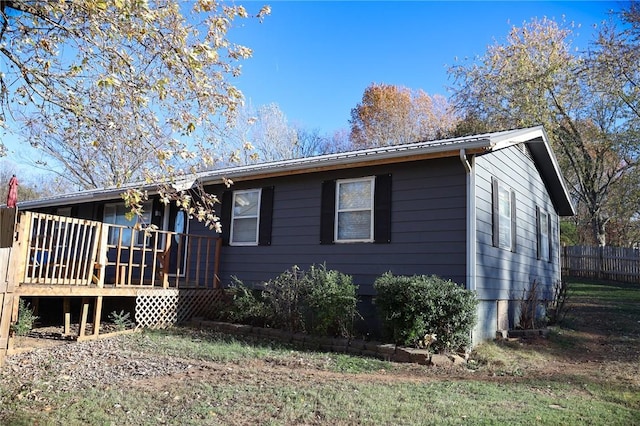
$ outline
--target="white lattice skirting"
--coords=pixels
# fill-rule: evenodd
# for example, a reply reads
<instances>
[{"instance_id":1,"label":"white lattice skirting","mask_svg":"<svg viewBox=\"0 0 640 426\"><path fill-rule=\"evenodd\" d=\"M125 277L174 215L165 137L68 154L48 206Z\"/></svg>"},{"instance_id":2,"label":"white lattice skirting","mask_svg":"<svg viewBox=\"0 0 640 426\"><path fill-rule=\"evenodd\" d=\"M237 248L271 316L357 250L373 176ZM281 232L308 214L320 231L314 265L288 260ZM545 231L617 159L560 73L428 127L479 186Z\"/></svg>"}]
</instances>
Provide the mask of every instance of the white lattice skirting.
<instances>
[{"instance_id":1,"label":"white lattice skirting","mask_svg":"<svg viewBox=\"0 0 640 426\"><path fill-rule=\"evenodd\" d=\"M189 290L169 289L159 290L141 290L136 297L135 318L137 327L156 328L165 328L188 320L197 316L207 316L215 304L223 295L222 289L197 289Z\"/></svg>"}]
</instances>

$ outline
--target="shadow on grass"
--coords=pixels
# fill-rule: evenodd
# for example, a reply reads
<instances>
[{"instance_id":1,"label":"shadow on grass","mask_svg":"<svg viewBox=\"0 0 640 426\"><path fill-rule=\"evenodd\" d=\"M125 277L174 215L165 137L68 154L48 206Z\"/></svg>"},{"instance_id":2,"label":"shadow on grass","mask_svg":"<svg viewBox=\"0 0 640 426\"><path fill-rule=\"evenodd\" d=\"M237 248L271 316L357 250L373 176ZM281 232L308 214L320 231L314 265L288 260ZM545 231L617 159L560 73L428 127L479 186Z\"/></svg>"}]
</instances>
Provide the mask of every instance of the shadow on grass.
<instances>
[{"instance_id":1,"label":"shadow on grass","mask_svg":"<svg viewBox=\"0 0 640 426\"><path fill-rule=\"evenodd\" d=\"M547 339L540 338L500 343L516 356L532 358L537 352L538 357L551 361L587 363L592 362L627 362L631 363L640 361L640 285L623 283L591 282L569 282L568 314L558 326L552 328Z\"/></svg>"}]
</instances>

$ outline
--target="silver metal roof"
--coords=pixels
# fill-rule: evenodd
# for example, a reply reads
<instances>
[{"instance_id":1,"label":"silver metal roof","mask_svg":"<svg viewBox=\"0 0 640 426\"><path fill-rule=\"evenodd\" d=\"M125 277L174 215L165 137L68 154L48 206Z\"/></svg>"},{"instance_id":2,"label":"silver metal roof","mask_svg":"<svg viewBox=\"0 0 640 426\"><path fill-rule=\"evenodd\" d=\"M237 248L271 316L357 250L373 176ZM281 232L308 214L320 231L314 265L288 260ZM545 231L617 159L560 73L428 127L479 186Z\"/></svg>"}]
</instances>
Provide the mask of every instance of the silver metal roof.
<instances>
[{"instance_id":1,"label":"silver metal roof","mask_svg":"<svg viewBox=\"0 0 640 426\"><path fill-rule=\"evenodd\" d=\"M333 167L356 166L360 163L389 160L398 161L415 156L443 153L450 153L453 157L461 150L482 149L488 151L497 150L520 143L527 143L550 190L561 215L571 215L575 213L565 184L543 128L539 126L531 128L510 130L463 137L374 148L310 157L219 169L195 174L178 184L182 187L188 187L197 180L204 184L220 183L223 178L232 179L248 179L254 176L295 172L300 173L309 173L319 168L328 169ZM120 199L120 194L128 188L142 186L134 184L126 187L108 188L84 191L18 203L18 209L39 208L96 201ZM146 185L145 189L153 193L154 185Z\"/></svg>"}]
</instances>

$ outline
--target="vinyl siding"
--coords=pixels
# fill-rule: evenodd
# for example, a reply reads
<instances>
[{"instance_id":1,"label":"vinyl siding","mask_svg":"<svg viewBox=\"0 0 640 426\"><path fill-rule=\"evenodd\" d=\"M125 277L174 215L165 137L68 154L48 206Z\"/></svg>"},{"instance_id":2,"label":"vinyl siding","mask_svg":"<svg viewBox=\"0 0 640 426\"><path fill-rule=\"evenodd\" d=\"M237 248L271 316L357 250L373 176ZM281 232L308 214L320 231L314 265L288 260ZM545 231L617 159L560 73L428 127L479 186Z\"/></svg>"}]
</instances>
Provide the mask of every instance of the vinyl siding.
<instances>
[{"instance_id":1,"label":"vinyl siding","mask_svg":"<svg viewBox=\"0 0 640 426\"><path fill-rule=\"evenodd\" d=\"M330 268L352 275L361 295L374 295L373 283L378 276L387 271L402 275L425 274L436 274L462 284L465 278L465 172L458 159L440 159L392 166L359 168L332 172L308 174L284 178L236 183L232 190L274 186L274 201L271 245L242 247L224 246L221 257L221 276L223 284L229 284L233 275L247 283L255 284L269 280L294 265L305 268L312 264L325 264ZM327 180L363 177L388 173L392 175L391 224L391 244L358 243L320 245L321 184Z\"/></svg>"},{"instance_id":2,"label":"vinyl siding","mask_svg":"<svg viewBox=\"0 0 640 426\"><path fill-rule=\"evenodd\" d=\"M476 157L475 161L476 227L476 247L477 251L476 286L478 297L484 304L480 310L481 318L484 313L494 315L496 311L492 305L498 299L514 300L520 298L524 292L535 280L549 291L551 285L560 279L559 258L559 235L557 214L543 180L530 157L515 146ZM516 204L516 245L515 252L492 246L492 178L495 178L515 192ZM550 214L552 224L551 241L551 261L539 260L537 252L537 227L536 210L537 206ZM495 335L495 319L482 318L488 328L481 332L491 338ZM493 326L493 332L489 329Z\"/></svg>"}]
</instances>

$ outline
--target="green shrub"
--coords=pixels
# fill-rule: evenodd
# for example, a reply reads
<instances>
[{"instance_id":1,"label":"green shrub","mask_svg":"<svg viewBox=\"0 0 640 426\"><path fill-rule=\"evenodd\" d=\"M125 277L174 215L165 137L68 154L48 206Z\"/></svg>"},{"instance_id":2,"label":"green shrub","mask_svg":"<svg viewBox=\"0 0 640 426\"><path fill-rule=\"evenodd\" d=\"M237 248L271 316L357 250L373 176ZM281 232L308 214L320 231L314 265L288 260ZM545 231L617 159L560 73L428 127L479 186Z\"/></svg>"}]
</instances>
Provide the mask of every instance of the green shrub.
<instances>
[{"instance_id":1,"label":"green shrub","mask_svg":"<svg viewBox=\"0 0 640 426\"><path fill-rule=\"evenodd\" d=\"M36 322L40 318L34 314L34 310L22 299L20 299L19 302L18 318L15 323L11 325L11 331L19 336L26 336L33 328Z\"/></svg>"},{"instance_id":2,"label":"green shrub","mask_svg":"<svg viewBox=\"0 0 640 426\"><path fill-rule=\"evenodd\" d=\"M395 276L389 272L377 278L374 284L377 294L375 302L380 314L386 336L395 343L403 345L421 346L425 340L425 336L435 334L436 340L429 343L433 349L440 352L453 351L462 349L469 345L471 332L476 320L477 300L474 293L465 289L449 280L444 280L436 276Z\"/></svg>"},{"instance_id":3,"label":"green shrub","mask_svg":"<svg viewBox=\"0 0 640 426\"><path fill-rule=\"evenodd\" d=\"M251 290L237 279L229 290L233 296L233 302L226 316L230 321L270 327L295 332L309 332L320 335L338 335L346 337L350 335L354 318L357 313L356 307L357 301L356 291L357 287L352 284L352 278L337 271L327 270L325 266L318 267L314 265L306 272L295 266L264 284L260 290Z\"/></svg>"},{"instance_id":4,"label":"green shrub","mask_svg":"<svg viewBox=\"0 0 640 426\"><path fill-rule=\"evenodd\" d=\"M312 265L306 274L309 288L305 298L308 306L310 317L309 331L316 335L348 337L352 335L353 329L353 322L357 314L357 287L353 284L351 276L343 274L335 270L327 270L325 265L319 266Z\"/></svg>"},{"instance_id":5,"label":"green shrub","mask_svg":"<svg viewBox=\"0 0 640 426\"><path fill-rule=\"evenodd\" d=\"M230 303L218 317L220 319L232 322L248 324L258 326L265 326L268 321L268 312L266 304L261 295L260 291L249 288L240 280L233 276L233 284L226 290L230 298Z\"/></svg>"},{"instance_id":6,"label":"green shrub","mask_svg":"<svg viewBox=\"0 0 640 426\"><path fill-rule=\"evenodd\" d=\"M130 319L130 312L126 312L123 310L119 311L121 312L113 311L107 317L113 322L116 327L117 331L122 331L134 327L135 323Z\"/></svg>"},{"instance_id":7,"label":"green shrub","mask_svg":"<svg viewBox=\"0 0 640 426\"><path fill-rule=\"evenodd\" d=\"M309 290L309 286L307 278L304 272L294 265L291 269L285 271L275 278L265 283L262 291L262 295L269 310L270 327L272 327L294 332L305 331L303 308L304 301Z\"/></svg>"}]
</instances>

